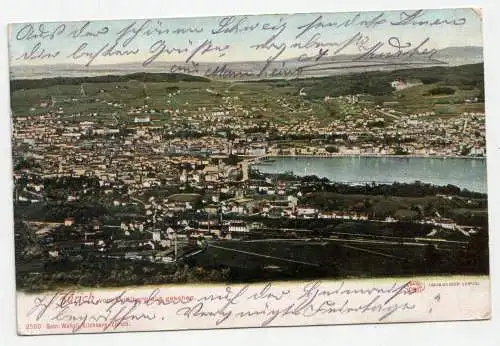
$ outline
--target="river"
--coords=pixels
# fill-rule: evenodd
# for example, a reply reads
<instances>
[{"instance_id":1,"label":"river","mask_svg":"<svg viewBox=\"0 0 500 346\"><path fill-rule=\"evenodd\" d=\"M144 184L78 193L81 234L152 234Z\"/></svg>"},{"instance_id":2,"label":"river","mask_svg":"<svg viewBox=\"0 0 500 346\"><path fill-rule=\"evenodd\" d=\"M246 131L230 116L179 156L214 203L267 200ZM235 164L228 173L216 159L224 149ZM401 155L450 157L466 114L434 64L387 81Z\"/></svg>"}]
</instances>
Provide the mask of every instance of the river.
<instances>
[{"instance_id":1,"label":"river","mask_svg":"<svg viewBox=\"0 0 500 346\"><path fill-rule=\"evenodd\" d=\"M436 185L446 185L451 184L463 189L483 193L487 193L486 168L486 159L466 158L394 157L356 157L332 157L328 158L312 157L274 157L271 162L261 162L251 166L263 173L283 173L287 171L299 176L314 175L337 182L352 183L362 183L366 182L389 183L397 182L408 183L419 181Z\"/></svg>"}]
</instances>

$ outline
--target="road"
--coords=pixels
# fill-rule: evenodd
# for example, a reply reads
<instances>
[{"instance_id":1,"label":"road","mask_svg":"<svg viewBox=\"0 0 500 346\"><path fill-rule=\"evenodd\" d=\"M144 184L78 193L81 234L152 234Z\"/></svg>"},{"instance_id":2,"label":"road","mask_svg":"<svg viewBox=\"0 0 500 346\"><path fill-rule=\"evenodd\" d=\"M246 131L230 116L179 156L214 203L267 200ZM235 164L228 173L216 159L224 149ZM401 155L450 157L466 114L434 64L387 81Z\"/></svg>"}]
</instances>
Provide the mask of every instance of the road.
<instances>
[{"instance_id":1,"label":"road","mask_svg":"<svg viewBox=\"0 0 500 346\"><path fill-rule=\"evenodd\" d=\"M388 112L387 112L380 110L376 110L380 113L386 116L396 119L400 119L399 117L395 116L395 115Z\"/></svg>"},{"instance_id":2,"label":"road","mask_svg":"<svg viewBox=\"0 0 500 346\"><path fill-rule=\"evenodd\" d=\"M129 196L131 200L132 199L134 201L135 201L143 205L144 206L145 206L145 202L143 202L143 201L132 196Z\"/></svg>"},{"instance_id":3,"label":"road","mask_svg":"<svg viewBox=\"0 0 500 346\"><path fill-rule=\"evenodd\" d=\"M459 244L468 244L468 241L447 240L440 238L433 238L411 237L405 237L387 236L357 233L339 232L332 231L328 232L328 236L342 236L359 237L369 239L392 240L396 243L401 244L401 242L418 242L422 241L437 242L443 242ZM314 230L302 229L281 229L278 231L299 232L315 232ZM262 229L265 231L269 231L276 232L276 229ZM302 239L308 239L306 238L299 238Z\"/></svg>"},{"instance_id":4,"label":"road","mask_svg":"<svg viewBox=\"0 0 500 346\"><path fill-rule=\"evenodd\" d=\"M305 243L313 245L319 244L321 245L325 245L329 242L354 243L363 244L395 245L424 246L427 245L423 243L413 242L396 242L376 240L349 239L341 239L329 238L318 240L310 238L290 239L285 238L281 239L272 238L270 239L248 240L237 241L240 242L256 243L261 242L265 243L272 242L288 242Z\"/></svg>"}]
</instances>

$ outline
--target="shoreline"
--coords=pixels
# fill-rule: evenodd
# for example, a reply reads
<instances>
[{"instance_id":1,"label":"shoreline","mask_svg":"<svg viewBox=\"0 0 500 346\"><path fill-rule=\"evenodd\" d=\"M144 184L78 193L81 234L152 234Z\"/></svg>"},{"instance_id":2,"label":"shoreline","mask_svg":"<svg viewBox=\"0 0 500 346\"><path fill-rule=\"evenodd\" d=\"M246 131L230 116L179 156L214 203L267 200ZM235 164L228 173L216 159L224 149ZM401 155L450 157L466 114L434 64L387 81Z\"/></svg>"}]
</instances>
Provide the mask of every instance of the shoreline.
<instances>
[{"instance_id":1,"label":"shoreline","mask_svg":"<svg viewBox=\"0 0 500 346\"><path fill-rule=\"evenodd\" d=\"M244 157L248 157L249 159L253 159L257 161L275 158L359 158L363 157L374 158L416 158L439 159L467 159L482 160L486 160L486 156L466 156L444 155L417 155L413 154L403 155L377 154L313 154L309 155L305 154L285 155L268 154L260 156L240 155L237 156Z\"/></svg>"},{"instance_id":2,"label":"shoreline","mask_svg":"<svg viewBox=\"0 0 500 346\"><path fill-rule=\"evenodd\" d=\"M350 158L357 161L363 158L389 159L393 158L398 161L391 161L396 164L399 160L401 163L408 162L403 159L435 159L445 163L448 160L459 159L463 160L472 159L468 161L460 161L466 164L475 164L477 161L481 166L486 165L486 157L473 156L469 157L465 156L433 156L411 155L397 155L349 154L331 154L327 155L266 155L250 157L246 157L244 160L249 168L259 171L262 174L279 174L279 172L266 172L266 167L271 166L278 167L275 165L288 164L295 165L295 161L300 167L300 162L307 165L308 159L312 161L308 164L315 165L314 161L319 164L321 159L345 159ZM389 185L396 182L410 184L415 183L418 179L414 181L406 181L405 179L387 180L381 179L360 180L356 179L352 180L341 180L330 177L324 172L318 175L310 171L309 175L315 175L321 178L326 178L331 183L335 182L350 185L356 185L374 182L380 185ZM487 183L485 182L484 191L482 187L467 187L462 183L451 184L463 190L483 194L488 194ZM441 183L433 183L431 178L426 179L421 179L422 182L436 186L445 186ZM291 173L298 177L303 177L308 175L308 174L297 174ZM344 164L348 164L352 160L347 160ZM391 163L388 159L387 164ZM277 160L282 158L283 161Z\"/></svg>"}]
</instances>

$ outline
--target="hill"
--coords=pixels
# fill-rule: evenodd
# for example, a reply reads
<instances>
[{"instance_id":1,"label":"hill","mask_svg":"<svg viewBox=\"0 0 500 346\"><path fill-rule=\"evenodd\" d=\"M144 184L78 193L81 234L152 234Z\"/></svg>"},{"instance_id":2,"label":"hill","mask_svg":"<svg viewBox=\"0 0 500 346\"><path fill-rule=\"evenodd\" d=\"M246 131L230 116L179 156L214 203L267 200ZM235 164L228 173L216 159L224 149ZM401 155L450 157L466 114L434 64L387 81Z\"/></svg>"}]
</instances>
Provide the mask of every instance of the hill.
<instances>
[{"instance_id":1,"label":"hill","mask_svg":"<svg viewBox=\"0 0 500 346\"><path fill-rule=\"evenodd\" d=\"M288 86L294 86L298 88L304 88L308 98L313 99L323 98L326 96L335 96L359 94L368 94L378 96L389 95L393 93L393 89L390 83L397 79L407 79L418 80L425 84L440 84L448 86L467 89L476 88L482 90L484 89L484 67L483 63L448 67L438 66L434 67L411 69L406 69L386 72L376 71L305 79L261 81L267 83L271 83L275 85ZM484 97L484 91L481 96Z\"/></svg>"},{"instance_id":2,"label":"hill","mask_svg":"<svg viewBox=\"0 0 500 346\"><path fill-rule=\"evenodd\" d=\"M182 74L144 73L91 77L78 77L12 81L11 108L15 115L35 115L57 112L66 116L77 114L79 121L88 120L98 113L101 120L108 118L113 121L115 116L131 122L138 109L148 113L156 121L168 121L168 114L177 109L186 114L204 107L211 108L229 100L233 106L254 108L249 115L255 123L264 122L271 117L276 122L302 121L313 114L326 123L333 118L341 118L346 115L361 116L363 107L390 103L392 109L403 113L434 112L438 114L449 115L484 111L484 79L483 63L451 67L437 67L356 73L324 77L311 77L302 79L280 80L240 81L233 83ZM362 101L359 105L342 105L332 101L324 102L326 96L332 97L363 94ZM395 92L391 84L395 79L418 80L422 84Z\"/></svg>"},{"instance_id":3,"label":"hill","mask_svg":"<svg viewBox=\"0 0 500 346\"><path fill-rule=\"evenodd\" d=\"M183 81L188 82L208 82L209 79L202 77L178 73L148 73L142 72L140 73L136 73L124 75L105 75L89 77L62 77L38 79L27 79L11 80L10 84L11 92L16 90L44 88L57 85L77 85L85 83L116 83L132 81L149 82L179 82Z\"/></svg>"}]
</instances>

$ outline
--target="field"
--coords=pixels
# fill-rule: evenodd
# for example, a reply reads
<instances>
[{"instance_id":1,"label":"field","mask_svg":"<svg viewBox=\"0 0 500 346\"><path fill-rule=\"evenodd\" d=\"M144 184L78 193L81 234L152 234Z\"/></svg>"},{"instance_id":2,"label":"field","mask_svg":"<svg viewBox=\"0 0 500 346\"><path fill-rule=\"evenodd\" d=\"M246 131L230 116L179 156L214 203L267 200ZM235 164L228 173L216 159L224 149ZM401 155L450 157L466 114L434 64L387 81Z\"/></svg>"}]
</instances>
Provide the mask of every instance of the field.
<instances>
[{"instance_id":1,"label":"field","mask_svg":"<svg viewBox=\"0 0 500 346\"><path fill-rule=\"evenodd\" d=\"M313 278L339 278L360 277L371 278L376 277L422 275L438 270L440 274L451 274L457 270L460 255L465 251L458 246L447 246L433 250L421 244L397 245L378 244L365 241L353 241L322 239L317 241L291 240L278 240L219 242L211 244L205 252L190 259L193 265L199 265L210 268L227 267L231 268L231 280L236 281L260 281L268 279L279 280L299 280ZM428 265L433 261L432 266Z\"/></svg>"},{"instance_id":2,"label":"field","mask_svg":"<svg viewBox=\"0 0 500 346\"><path fill-rule=\"evenodd\" d=\"M396 112L409 113L431 112L446 116L460 114L464 112L484 112L482 77L482 64L440 70L432 73L426 69L411 70L417 77L421 75L424 84L395 92L390 88L390 82L399 75L392 72L376 72L315 79L301 79L278 81L233 82L184 77L174 78L170 77L156 78L132 75L118 78L104 77L71 80L13 81L11 93L12 109L15 115L24 116L43 114L50 110L59 113L63 118L76 116L78 121L90 120L114 123L119 121L127 123L133 122L136 115L148 114L157 123L169 122L173 113L183 114L221 107L232 110L235 116L250 119L257 125L271 119L278 124L299 125L307 118L313 117L323 124L348 116L361 117L364 109L372 109L377 105L389 104ZM343 104L336 102L325 103L323 97L363 93L362 102L357 104ZM433 90L444 87L453 89L453 93L448 95L432 94ZM478 102L466 103L477 98ZM409 71L403 73L411 75Z\"/></svg>"}]
</instances>

